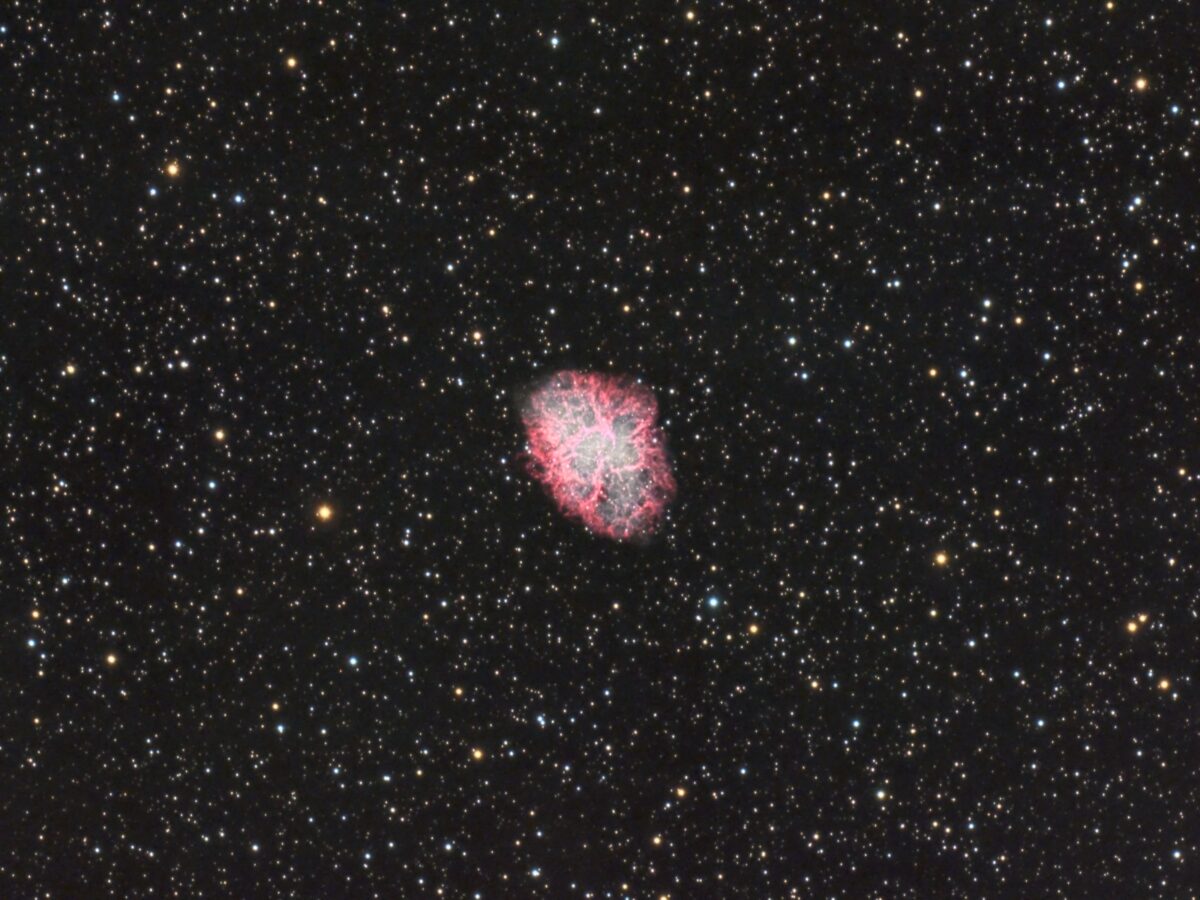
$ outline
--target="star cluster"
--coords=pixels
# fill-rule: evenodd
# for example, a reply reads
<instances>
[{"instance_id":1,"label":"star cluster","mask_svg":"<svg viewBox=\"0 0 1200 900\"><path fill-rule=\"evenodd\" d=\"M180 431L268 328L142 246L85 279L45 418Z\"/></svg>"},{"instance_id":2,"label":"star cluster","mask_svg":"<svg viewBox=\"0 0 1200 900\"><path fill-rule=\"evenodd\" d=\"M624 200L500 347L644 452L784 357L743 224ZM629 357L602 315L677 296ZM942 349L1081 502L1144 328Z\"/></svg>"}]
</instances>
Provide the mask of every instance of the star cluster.
<instances>
[{"instance_id":1,"label":"star cluster","mask_svg":"<svg viewBox=\"0 0 1200 900\"><path fill-rule=\"evenodd\" d=\"M1200 122L1194 10L1187 3L561 4L278 2L27 3L0 9L0 62L6 115L0 194L0 464L3 468L5 642L0 683L0 896L672 898L1186 896L1200 883L1196 708L1198 460L1196 140ZM526 439L513 402L522 385L561 369L631 374L653 388L679 491L651 545L605 542L559 517L519 466Z\"/></svg>"}]
</instances>

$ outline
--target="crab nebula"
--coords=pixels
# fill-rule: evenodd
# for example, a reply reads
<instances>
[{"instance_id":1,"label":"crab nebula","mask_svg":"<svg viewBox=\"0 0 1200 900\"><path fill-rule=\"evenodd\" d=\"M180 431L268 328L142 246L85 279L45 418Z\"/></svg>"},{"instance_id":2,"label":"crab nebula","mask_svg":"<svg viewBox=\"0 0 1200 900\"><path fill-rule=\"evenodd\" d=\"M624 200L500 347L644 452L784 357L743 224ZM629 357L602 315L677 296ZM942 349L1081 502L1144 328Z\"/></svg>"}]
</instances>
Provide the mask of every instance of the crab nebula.
<instances>
[{"instance_id":1,"label":"crab nebula","mask_svg":"<svg viewBox=\"0 0 1200 900\"><path fill-rule=\"evenodd\" d=\"M528 442L527 471L541 483L560 510L567 516L579 520L594 533L620 541L640 541L652 536L676 490L663 436L657 424L658 405L650 390L624 377L567 370L552 375L524 394L519 407Z\"/></svg>"}]
</instances>

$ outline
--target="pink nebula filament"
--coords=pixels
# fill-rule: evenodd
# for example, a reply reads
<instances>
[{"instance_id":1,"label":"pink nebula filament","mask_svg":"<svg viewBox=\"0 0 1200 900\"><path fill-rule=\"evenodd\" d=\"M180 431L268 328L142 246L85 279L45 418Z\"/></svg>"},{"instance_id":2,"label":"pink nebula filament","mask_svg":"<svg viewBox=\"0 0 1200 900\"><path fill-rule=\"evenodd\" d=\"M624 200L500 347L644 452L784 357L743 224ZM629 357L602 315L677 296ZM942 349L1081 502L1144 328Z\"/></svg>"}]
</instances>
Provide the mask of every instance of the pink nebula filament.
<instances>
[{"instance_id":1,"label":"pink nebula filament","mask_svg":"<svg viewBox=\"0 0 1200 900\"><path fill-rule=\"evenodd\" d=\"M540 481L563 513L579 520L594 533L618 540L642 540L654 533L676 491L663 436L657 424L658 404L649 390L626 378L586 372L562 371L542 381L523 398L520 411L528 442L527 467L530 474Z\"/></svg>"}]
</instances>

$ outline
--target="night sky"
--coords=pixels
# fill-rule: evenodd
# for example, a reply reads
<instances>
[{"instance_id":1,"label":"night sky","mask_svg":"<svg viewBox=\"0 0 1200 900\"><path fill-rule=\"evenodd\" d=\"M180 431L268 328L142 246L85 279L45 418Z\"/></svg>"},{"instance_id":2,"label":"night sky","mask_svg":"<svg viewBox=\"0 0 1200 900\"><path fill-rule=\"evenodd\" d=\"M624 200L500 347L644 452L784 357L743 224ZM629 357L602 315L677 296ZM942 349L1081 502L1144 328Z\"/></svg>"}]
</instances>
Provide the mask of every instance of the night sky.
<instances>
[{"instance_id":1,"label":"night sky","mask_svg":"<svg viewBox=\"0 0 1200 900\"><path fill-rule=\"evenodd\" d=\"M0 470L3 474L3 647L0 664L0 897L603 898L1195 897L1200 889L1197 668L1200 643L1197 317L1200 10L1192 2L674 3L35 2L0 9ZM565 514L532 472L520 401L532 384L565 370L616 379L653 398L675 492L652 536L614 539Z\"/></svg>"}]
</instances>

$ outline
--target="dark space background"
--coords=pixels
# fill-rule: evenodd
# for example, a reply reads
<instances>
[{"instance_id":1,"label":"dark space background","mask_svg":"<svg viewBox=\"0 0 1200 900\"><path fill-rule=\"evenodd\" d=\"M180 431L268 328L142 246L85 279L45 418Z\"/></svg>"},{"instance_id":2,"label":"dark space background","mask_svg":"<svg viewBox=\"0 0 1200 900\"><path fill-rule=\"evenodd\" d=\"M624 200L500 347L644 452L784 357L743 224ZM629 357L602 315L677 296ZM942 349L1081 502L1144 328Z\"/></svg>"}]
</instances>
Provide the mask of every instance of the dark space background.
<instances>
[{"instance_id":1,"label":"dark space background","mask_svg":"<svg viewBox=\"0 0 1200 900\"><path fill-rule=\"evenodd\" d=\"M0 10L3 177L0 181L0 441L4 650L0 657L0 892L4 897L1184 897L1197 895L1197 442L1198 8L1190 2L532 4L335 2L21 3ZM680 490L657 539L643 547L602 540L562 517L518 463L524 440L513 399L523 384L562 367L628 374L655 390Z\"/></svg>"}]
</instances>

